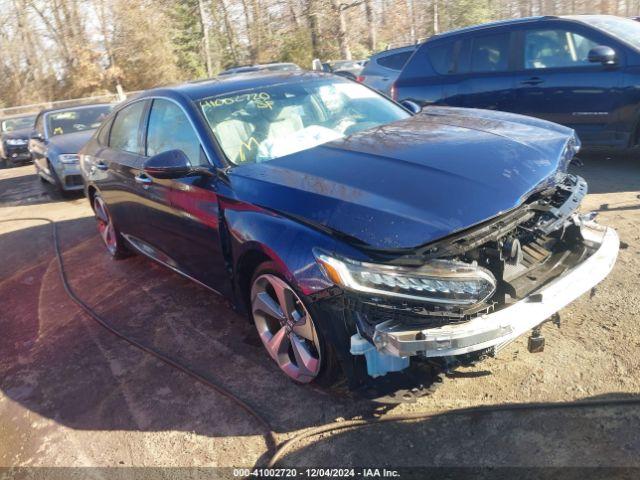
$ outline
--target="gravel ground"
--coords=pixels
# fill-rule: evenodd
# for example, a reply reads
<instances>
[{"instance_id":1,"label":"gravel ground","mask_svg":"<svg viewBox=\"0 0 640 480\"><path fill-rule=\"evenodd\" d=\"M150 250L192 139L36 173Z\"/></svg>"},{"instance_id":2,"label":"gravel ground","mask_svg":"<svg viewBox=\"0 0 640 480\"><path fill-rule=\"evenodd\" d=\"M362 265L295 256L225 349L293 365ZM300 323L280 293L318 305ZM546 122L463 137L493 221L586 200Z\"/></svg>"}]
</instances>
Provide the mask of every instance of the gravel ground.
<instances>
[{"instance_id":1,"label":"gravel ground","mask_svg":"<svg viewBox=\"0 0 640 480\"><path fill-rule=\"evenodd\" d=\"M561 312L563 327L544 326L547 347L543 353L529 355L524 338L509 345L498 357L453 372L430 396L383 410L393 413L434 413L429 420L384 425L321 436L302 443L284 459L284 465L365 466L640 466L640 408L632 406L451 416L445 412L476 405L606 398L637 398L640 391L640 228L640 158L588 158L579 173L588 179L591 188L582 210L598 210L600 223L616 227L623 245L615 270L591 295L587 294ZM249 466L264 458L266 447L260 426L234 404L178 372L128 346L90 320L65 295L53 255L49 226L38 220L0 224L0 467L66 466L121 466L168 467ZM87 201L79 196L63 198L38 181L32 166L0 170L0 219L47 216L59 222L60 236L71 283L86 302L133 337L168 354L197 371L224 384L265 413L283 439L303 429L340 419L354 418L381 412L378 404L291 384L269 363L249 323L203 289L139 256L112 262L102 250Z\"/></svg>"}]
</instances>

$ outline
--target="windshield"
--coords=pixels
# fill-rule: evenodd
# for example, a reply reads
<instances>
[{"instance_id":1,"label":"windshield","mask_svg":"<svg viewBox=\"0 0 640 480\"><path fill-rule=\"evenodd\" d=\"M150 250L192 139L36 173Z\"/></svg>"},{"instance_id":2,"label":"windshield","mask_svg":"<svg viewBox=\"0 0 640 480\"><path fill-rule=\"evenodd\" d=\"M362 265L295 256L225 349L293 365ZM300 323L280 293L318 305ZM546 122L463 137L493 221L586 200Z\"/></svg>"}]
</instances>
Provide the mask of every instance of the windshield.
<instances>
[{"instance_id":1,"label":"windshield","mask_svg":"<svg viewBox=\"0 0 640 480\"><path fill-rule=\"evenodd\" d=\"M228 159L236 164L266 161L312 148L318 145L345 137L361 131L409 117L409 113L384 97L357 83L332 79L317 80L268 86L200 100L199 104L212 131Z\"/></svg>"},{"instance_id":2,"label":"windshield","mask_svg":"<svg viewBox=\"0 0 640 480\"><path fill-rule=\"evenodd\" d=\"M6 133L11 132L15 130L32 127L35 119L35 115L29 115L31 116L20 117L3 120L1 123L1 132Z\"/></svg>"},{"instance_id":3,"label":"windshield","mask_svg":"<svg viewBox=\"0 0 640 480\"><path fill-rule=\"evenodd\" d=\"M101 106L84 107L49 113L47 119L47 131L49 136L53 136L88 130L92 129L96 129L112 110L113 105L99 105Z\"/></svg>"},{"instance_id":4,"label":"windshield","mask_svg":"<svg viewBox=\"0 0 640 480\"><path fill-rule=\"evenodd\" d=\"M588 16L586 22L594 27L604 31L620 39L636 48L640 49L640 23L630 19L612 16Z\"/></svg>"}]
</instances>

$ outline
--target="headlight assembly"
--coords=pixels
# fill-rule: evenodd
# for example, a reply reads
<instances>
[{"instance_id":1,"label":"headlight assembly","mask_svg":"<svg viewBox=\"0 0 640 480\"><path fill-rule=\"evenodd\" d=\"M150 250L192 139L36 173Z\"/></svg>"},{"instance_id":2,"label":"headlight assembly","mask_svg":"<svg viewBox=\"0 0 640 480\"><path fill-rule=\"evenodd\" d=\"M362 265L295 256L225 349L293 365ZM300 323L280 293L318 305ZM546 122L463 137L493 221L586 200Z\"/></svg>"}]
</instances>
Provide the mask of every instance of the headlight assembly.
<instances>
[{"instance_id":1,"label":"headlight assembly","mask_svg":"<svg viewBox=\"0 0 640 480\"><path fill-rule=\"evenodd\" d=\"M562 153L562 159L564 164L569 165L574 158L579 152L581 147L581 143L579 139L575 134L566 143Z\"/></svg>"},{"instance_id":2,"label":"headlight assembly","mask_svg":"<svg viewBox=\"0 0 640 480\"><path fill-rule=\"evenodd\" d=\"M60 154L58 158L62 164L78 164L79 162L79 155L75 154Z\"/></svg>"},{"instance_id":3,"label":"headlight assembly","mask_svg":"<svg viewBox=\"0 0 640 480\"><path fill-rule=\"evenodd\" d=\"M22 146L27 144L29 142L25 139L7 139L6 141L7 145L12 146Z\"/></svg>"},{"instance_id":4,"label":"headlight assembly","mask_svg":"<svg viewBox=\"0 0 640 480\"><path fill-rule=\"evenodd\" d=\"M474 305L488 298L496 290L496 280L490 271L476 265L450 260L433 260L418 268L401 267L361 262L332 256L316 250L315 256L328 278L341 287L360 292L381 295L445 305Z\"/></svg>"}]
</instances>

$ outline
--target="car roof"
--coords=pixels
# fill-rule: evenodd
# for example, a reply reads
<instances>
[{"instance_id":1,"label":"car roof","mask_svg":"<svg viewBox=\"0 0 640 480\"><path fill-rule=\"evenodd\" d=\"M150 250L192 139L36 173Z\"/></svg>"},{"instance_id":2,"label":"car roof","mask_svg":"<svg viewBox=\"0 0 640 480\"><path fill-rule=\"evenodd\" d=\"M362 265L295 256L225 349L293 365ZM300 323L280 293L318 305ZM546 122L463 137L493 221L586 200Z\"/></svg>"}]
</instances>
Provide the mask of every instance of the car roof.
<instances>
[{"instance_id":1,"label":"car roof","mask_svg":"<svg viewBox=\"0 0 640 480\"><path fill-rule=\"evenodd\" d=\"M393 49L384 50L379 52L377 52L371 55L370 59L377 58L381 56L384 56L397 53L401 53L407 51L415 50L419 45L417 44L412 44L406 46L393 48Z\"/></svg>"},{"instance_id":2,"label":"car roof","mask_svg":"<svg viewBox=\"0 0 640 480\"><path fill-rule=\"evenodd\" d=\"M206 98L239 91L271 86L289 82L300 82L323 78L341 79L339 81L348 81L343 78L321 72L301 70L297 71L266 71L244 72L233 75L219 77L167 87L158 88L144 91L137 99L162 95L172 92L180 94L194 101Z\"/></svg>"},{"instance_id":3,"label":"car roof","mask_svg":"<svg viewBox=\"0 0 640 480\"><path fill-rule=\"evenodd\" d=\"M33 113L29 113L19 114L3 117L0 117L0 121L11 120L19 119L20 118L33 117L37 116L37 112Z\"/></svg>"},{"instance_id":4,"label":"car roof","mask_svg":"<svg viewBox=\"0 0 640 480\"><path fill-rule=\"evenodd\" d=\"M569 15L567 16L536 16L513 19L500 20L456 29L444 32L434 35L430 38L434 40L469 32L481 31L485 29L489 29L497 27L542 22L561 19L581 22L582 23L588 23L589 18L606 17L610 15Z\"/></svg>"},{"instance_id":5,"label":"car roof","mask_svg":"<svg viewBox=\"0 0 640 480\"><path fill-rule=\"evenodd\" d=\"M239 65L230 67L222 71L225 72L235 71L243 69L265 69L270 67L279 66L294 66L299 68L298 65L292 62L270 62L272 63Z\"/></svg>"}]
</instances>

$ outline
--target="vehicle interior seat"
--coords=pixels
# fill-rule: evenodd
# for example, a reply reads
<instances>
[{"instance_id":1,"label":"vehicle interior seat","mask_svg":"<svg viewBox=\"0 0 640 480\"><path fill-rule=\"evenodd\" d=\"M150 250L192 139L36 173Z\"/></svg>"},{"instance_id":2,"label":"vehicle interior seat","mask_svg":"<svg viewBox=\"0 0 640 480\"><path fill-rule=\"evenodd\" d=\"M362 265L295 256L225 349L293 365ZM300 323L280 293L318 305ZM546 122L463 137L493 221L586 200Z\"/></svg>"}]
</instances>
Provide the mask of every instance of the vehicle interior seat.
<instances>
[{"instance_id":1,"label":"vehicle interior seat","mask_svg":"<svg viewBox=\"0 0 640 480\"><path fill-rule=\"evenodd\" d=\"M499 58L500 54L486 47L478 49L476 56L473 61L473 67L474 71L496 71L500 59Z\"/></svg>"},{"instance_id":2,"label":"vehicle interior seat","mask_svg":"<svg viewBox=\"0 0 640 480\"><path fill-rule=\"evenodd\" d=\"M252 136L256 127L232 115L222 121L217 123L213 129L214 133L219 140L227 156L235 163L242 163L250 160L254 157L257 150L258 142Z\"/></svg>"},{"instance_id":3,"label":"vehicle interior seat","mask_svg":"<svg viewBox=\"0 0 640 480\"><path fill-rule=\"evenodd\" d=\"M300 108L296 103L282 107L271 120L266 138L274 140L284 140L286 137L303 129L304 125L300 113Z\"/></svg>"}]
</instances>

